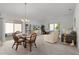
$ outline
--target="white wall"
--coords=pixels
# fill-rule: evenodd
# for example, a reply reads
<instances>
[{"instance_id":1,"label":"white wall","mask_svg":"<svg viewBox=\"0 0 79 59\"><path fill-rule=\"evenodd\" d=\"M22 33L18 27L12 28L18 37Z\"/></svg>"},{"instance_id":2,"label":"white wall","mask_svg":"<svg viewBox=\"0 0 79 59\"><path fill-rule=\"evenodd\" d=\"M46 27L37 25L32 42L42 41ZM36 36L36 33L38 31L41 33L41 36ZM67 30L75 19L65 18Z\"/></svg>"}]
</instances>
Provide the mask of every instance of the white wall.
<instances>
[{"instance_id":1,"label":"white wall","mask_svg":"<svg viewBox=\"0 0 79 59\"><path fill-rule=\"evenodd\" d=\"M0 41L4 41L5 39L5 28L4 24L5 22L3 18L0 18Z\"/></svg>"},{"instance_id":2,"label":"white wall","mask_svg":"<svg viewBox=\"0 0 79 59\"><path fill-rule=\"evenodd\" d=\"M63 29L68 30L72 28L73 28L73 16L71 15L66 15L68 16L64 16L60 17L58 22L60 23L60 24L61 29L60 27L62 33Z\"/></svg>"},{"instance_id":3,"label":"white wall","mask_svg":"<svg viewBox=\"0 0 79 59\"><path fill-rule=\"evenodd\" d=\"M61 33L63 29L69 29L73 27L73 15L64 15L66 16L59 17L53 18L55 19L48 20L44 21L46 20L42 21L41 20L41 24L43 24L47 27L45 28L48 29L47 26L49 26L49 24L56 23L60 23L61 27Z\"/></svg>"},{"instance_id":4,"label":"white wall","mask_svg":"<svg viewBox=\"0 0 79 59\"><path fill-rule=\"evenodd\" d=\"M77 4L76 5L75 12L74 13L74 17L76 20L76 24L77 36L77 45L79 49L79 3Z\"/></svg>"},{"instance_id":5,"label":"white wall","mask_svg":"<svg viewBox=\"0 0 79 59\"><path fill-rule=\"evenodd\" d=\"M67 29L73 27L73 15L65 15L61 17L55 17L50 20L49 19L38 21L40 20L32 20L29 22L33 25L43 25L44 24L45 25L47 30L50 28L48 28L49 24L54 23L60 23L61 25L61 32L63 28ZM11 16L7 14L3 14L2 16L5 20L5 22L12 22L19 23L23 23L21 22L20 22L20 18L17 18L17 20L15 16ZM22 30L24 31L23 27Z\"/></svg>"},{"instance_id":6,"label":"white wall","mask_svg":"<svg viewBox=\"0 0 79 59\"><path fill-rule=\"evenodd\" d=\"M4 13L3 14L2 12L1 17L4 18L6 23L18 23L22 24L22 32L25 33L25 25L24 25L22 21L21 23L21 18L14 16ZM39 21L35 20L30 20L30 24L35 25L40 25Z\"/></svg>"}]
</instances>

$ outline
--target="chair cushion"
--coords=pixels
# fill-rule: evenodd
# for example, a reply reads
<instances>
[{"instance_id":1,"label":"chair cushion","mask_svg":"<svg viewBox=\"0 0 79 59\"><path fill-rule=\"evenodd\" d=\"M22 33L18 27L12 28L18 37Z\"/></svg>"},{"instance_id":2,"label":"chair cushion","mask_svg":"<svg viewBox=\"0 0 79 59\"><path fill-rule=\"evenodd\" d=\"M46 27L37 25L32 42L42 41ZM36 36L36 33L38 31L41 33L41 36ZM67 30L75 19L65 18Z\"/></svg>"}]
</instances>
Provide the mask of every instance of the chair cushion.
<instances>
[{"instance_id":1,"label":"chair cushion","mask_svg":"<svg viewBox=\"0 0 79 59\"><path fill-rule=\"evenodd\" d=\"M25 40L23 39L19 39L18 42L23 42Z\"/></svg>"}]
</instances>

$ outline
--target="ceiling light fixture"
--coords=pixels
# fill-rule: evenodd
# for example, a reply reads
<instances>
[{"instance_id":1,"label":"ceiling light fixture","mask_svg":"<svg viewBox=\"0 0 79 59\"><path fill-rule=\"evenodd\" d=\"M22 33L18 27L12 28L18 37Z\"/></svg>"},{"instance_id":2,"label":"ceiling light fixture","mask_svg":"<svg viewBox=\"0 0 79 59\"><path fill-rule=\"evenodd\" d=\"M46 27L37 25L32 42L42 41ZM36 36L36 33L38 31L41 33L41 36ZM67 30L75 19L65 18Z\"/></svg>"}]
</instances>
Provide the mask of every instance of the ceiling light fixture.
<instances>
[{"instance_id":1,"label":"ceiling light fixture","mask_svg":"<svg viewBox=\"0 0 79 59\"><path fill-rule=\"evenodd\" d=\"M27 23L31 21L27 19L26 12L26 5L28 4L24 3L25 11L25 18L23 19L21 19L21 21Z\"/></svg>"}]
</instances>

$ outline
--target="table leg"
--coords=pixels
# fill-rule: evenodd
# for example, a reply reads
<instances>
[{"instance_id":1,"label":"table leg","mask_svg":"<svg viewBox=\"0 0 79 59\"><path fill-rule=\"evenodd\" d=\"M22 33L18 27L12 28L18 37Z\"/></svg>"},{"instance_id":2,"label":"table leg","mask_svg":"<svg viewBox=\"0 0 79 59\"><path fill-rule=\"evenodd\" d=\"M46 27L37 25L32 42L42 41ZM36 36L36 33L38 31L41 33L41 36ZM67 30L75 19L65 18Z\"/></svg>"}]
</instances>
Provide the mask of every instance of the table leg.
<instances>
[{"instance_id":1,"label":"table leg","mask_svg":"<svg viewBox=\"0 0 79 59\"><path fill-rule=\"evenodd\" d=\"M23 43L24 48L26 48L26 42Z\"/></svg>"}]
</instances>

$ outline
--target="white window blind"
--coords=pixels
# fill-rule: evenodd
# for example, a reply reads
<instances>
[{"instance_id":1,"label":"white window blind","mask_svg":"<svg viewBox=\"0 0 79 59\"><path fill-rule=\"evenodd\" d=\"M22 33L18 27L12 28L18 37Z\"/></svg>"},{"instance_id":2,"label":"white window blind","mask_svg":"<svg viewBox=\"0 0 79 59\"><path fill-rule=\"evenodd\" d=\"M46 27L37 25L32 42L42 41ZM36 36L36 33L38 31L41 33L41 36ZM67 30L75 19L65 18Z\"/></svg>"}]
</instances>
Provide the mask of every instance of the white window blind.
<instances>
[{"instance_id":1,"label":"white window blind","mask_svg":"<svg viewBox=\"0 0 79 59\"><path fill-rule=\"evenodd\" d=\"M54 30L54 24L50 24L50 31Z\"/></svg>"},{"instance_id":2,"label":"white window blind","mask_svg":"<svg viewBox=\"0 0 79 59\"><path fill-rule=\"evenodd\" d=\"M13 23L5 23L5 33L13 33Z\"/></svg>"},{"instance_id":3,"label":"white window blind","mask_svg":"<svg viewBox=\"0 0 79 59\"><path fill-rule=\"evenodd\" d=\"M18 31L22 32L20 31L23 31L21 29L21 27L22 29L21 24L9 23L5 23L5 33L12 33Z\"/></svg>"},{"instance_id":4,"label":"white window blind","mask_svg":"<svg viewBox=\"0 0 79 59\"><path fill-rule=\"evenodd\" d=\"M21 32L21 24L14 24L14 32L19 31Z\"/></svg>"}]
</instances>

